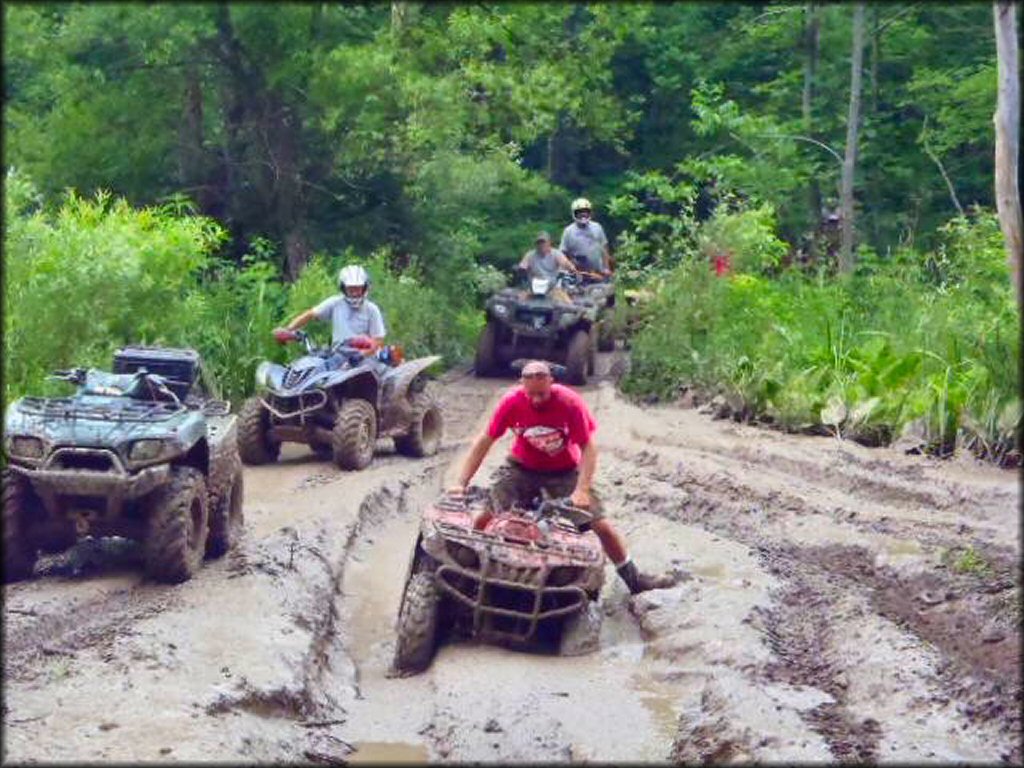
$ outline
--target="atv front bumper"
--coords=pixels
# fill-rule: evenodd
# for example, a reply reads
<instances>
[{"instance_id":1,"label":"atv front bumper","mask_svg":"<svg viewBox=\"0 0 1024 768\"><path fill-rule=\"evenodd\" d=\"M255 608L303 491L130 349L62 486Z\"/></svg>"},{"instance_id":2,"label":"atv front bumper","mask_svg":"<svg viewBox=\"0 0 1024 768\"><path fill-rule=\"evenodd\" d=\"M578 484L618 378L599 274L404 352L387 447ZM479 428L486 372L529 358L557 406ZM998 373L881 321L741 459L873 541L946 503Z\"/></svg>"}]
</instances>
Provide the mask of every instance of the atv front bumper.
<instances>
[{"instance_id":1,"label":"atv front bumper","mask_svg":"<svg viewBox=\"0 0 1024 768\"><path fill-rule=\"evenodd\" d=\"M534 637L540 622L565 618L583 609L589 599L585 590L578 586L541 586L501 577L508 568L496 561L491 561L478 570L472 570L449 564L440 565L434 575L439 588L458 603L472 612L474 634L496 636L522 642ZM542 568L536 573L538 584L545 584L548 569Z\"/></svg>"},{"instance_id":2,"label":"atv front bumper","mask_svg":"<svg viewBox=\"0 0 1024 768\"><path fill-rule=\"evenodd\" d=\"M66 470L48 469L28 470L20 469L30 481L36 493L42 496L48 494L100 497L118 497L122 499L133 499L141 497L167 482L171 476L168 464L143 469L134 475L94 472L83 470Z\"/></svg>"}]
</instances>

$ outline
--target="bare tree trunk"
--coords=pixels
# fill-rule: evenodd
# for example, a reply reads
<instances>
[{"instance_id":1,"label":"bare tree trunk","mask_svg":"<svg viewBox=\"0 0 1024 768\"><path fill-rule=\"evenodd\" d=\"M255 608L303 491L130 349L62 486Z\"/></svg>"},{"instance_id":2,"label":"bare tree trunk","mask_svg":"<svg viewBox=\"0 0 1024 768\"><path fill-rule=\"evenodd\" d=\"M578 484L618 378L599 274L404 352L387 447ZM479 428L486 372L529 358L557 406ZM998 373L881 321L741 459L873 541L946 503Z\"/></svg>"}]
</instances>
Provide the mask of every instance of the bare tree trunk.
<instances>
[{"instance_id":1,"label":"bare tree trunk","mask_svg":"<svg viewBox=\"0 0 1024 768\"><path fill-rule=\"evenodd\" d=\"M1021 263L1024 240L1018 171L1021 109L1019 72L1020 66L1015 3L1000 0L993 5L998 69L998 98L995 116L995 189L997 209L1006 247L1010 273L1019 310L1022 306Z\"/></svg>"},{"instance_id":2,"label":"bare tree trunk","mask_svg":"<svg viewBox=\"0 0 1024 768\"><path fill-rule=\"evenodd\" d=\"M814 88L819 52L820 28L820 19L818 8L813 1L806 5L806 21L805 36L806 56L804 62L804 81L802 99L802 115L805 135L814 138L813 107ZM822 216L820 186L816 173L812 173L808 189L808 202L811 213L811 228L816 230ZM813 237L810 246L812 260L816 258L817 245Z\"/></svg>"},{"instance_id":3,"label":"bare tree trunk","mask_svg":"<svg viewBox=\"0 0 1024 768\"><path fill-rule=\"evenodd\" d=\"M880 50L879 8L876 4L872 9L872 27L871 50L871 110L872 114L877 113L879 88L878 81L878 74Z\"/></svg>"},{"instance_id":4,"label":"bare tree trunk","mask_svg":"<svg viewBox=\"0 0 1024 768\"><path fill-rule=\"evenodd\" d=\"M859 121L861 116L861 102L863 59L865 36L865 2L858 2L854 8L853 27L853 42L851 56L851 76L850 101L845 152L841 184L842 233L839 257L839 272L844 273L852 272L854 265L853 245L854 235L854 189Z\"/></svg>"},{"instance_id":5,"label":"bare tree trunk","mask_svg":"<svg viewBox=\"0 0 1024 768\"><path fill-rule=\"evenodd\" d=\"M391 5L391 30L393 34L400 35L408 28L414 25L418 9L417 5L407 0L392 0Z\"/></svg>"}]
</instances>

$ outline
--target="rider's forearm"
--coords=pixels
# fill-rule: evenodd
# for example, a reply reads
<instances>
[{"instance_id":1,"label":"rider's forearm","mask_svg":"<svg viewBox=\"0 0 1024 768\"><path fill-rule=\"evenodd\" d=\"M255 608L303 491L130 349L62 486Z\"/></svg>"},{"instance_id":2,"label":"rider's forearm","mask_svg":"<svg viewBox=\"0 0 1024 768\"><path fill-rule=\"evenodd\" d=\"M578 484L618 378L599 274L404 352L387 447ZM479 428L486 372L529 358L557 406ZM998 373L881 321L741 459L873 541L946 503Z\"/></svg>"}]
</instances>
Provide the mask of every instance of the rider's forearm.
<instances>
[{"instance_id":1,"label":"rider's forearm","mask_svg":"<svg viewBox=\"0 0 1024 768\"><path fill-rule=\"evenodd\" d=\"M285 327L289 330L293 331L303 327L305 325L311 320L315 318L315 313L313 309L309 309L294 317Z\"/></svg>"},{"instance_id":2,"label":"rider's forearm","mask_svg":"<svg viewBox=\"0 0 1024 768\"><path fill-rule=\"evenodd\" d=\"M578 477L576 485L576 490L590 492L594 474L596 470L597 456L597 449L592 438L582 449L581 459Z\"/></svg>"},{"instance_id":3,"label":"rider's forearm","mask_svg":"<svg viewBox=\"0 0 1024 768\"><path fill-rule=\"evenodd\" d=\"M483 432L475 440L464 462L458 477L458 485L465 487L468 486L494 441L487 432Z\"/></svg>"}]
</instances>

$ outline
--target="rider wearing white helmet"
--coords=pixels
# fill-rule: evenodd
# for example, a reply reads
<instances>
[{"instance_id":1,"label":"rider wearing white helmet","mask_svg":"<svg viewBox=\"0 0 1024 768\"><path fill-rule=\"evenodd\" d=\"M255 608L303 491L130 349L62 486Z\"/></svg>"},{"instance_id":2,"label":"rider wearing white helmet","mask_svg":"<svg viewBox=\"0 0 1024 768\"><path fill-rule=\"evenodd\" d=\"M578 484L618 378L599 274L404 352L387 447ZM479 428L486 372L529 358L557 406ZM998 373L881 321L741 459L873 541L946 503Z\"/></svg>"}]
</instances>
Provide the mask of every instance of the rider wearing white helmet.
<instances>
[{"instance_id":1,"label":"rider wearing white helmet","mask_svg":"<svg viewBox=\"0 0 1024 768\"><path fill-rule=\"evenodd\" d=\"M367 298L371 283L369 273L361 266L353 264L341 268L338 277L338 294L328 297L317 305L301 313L291 320L284 329L275 329L274 334L280 341L286 340L292 331L299 329L314 318L332 322L332 342L337 345L359 337L368 337L372 342L374 350L382 346L386 331L381 311L378 306Z\"/></svg>"},{"instance_id":2,"label":"rider wearing white helmet","mask_svg":"<svg viewBox=\"0 0 1024 768\"><path fill-rule=\"evenodd\" d=\"M613 265L606 235L601 225L591 219L591 203L585 198L578 198L572 202L571 209L574 221L564 228L559 248L564 253L574 260L582 269L607 276L611 274Z\"/></svg>"}]
</instances>

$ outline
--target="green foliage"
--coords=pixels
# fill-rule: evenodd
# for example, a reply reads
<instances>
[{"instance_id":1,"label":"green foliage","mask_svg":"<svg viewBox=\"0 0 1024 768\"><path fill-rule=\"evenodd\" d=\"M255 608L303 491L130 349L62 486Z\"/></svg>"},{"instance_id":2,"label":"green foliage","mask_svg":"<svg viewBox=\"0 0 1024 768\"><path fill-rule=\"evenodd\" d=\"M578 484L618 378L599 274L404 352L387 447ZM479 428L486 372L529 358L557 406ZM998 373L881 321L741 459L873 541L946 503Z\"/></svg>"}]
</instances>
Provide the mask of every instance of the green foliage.
<instances>
[{"instance_id":1,"label":"green foliage","mask_svg":"<svg viewBox=\"0 0 1024 768\"><path fill-rule=\"evenodd\" d=\"M933 450L949 451L960 437L980 453L1001 461L1015 446L1020 423L1018 322L1000 242L993 236L991 214L979 211L973 220L953 220L945 230L941 247L942 287L936 291L936 254L919 255L904 251L900 263L882 264L836 283L786 270L775 279L744 273L717 279L705 262L685 263L667 276L650 311L648 324L634 337L632 370L623 389L671 398L683 385L728 395L742 403L738 410L795 429L826 430L871 444L886 443L905 432L916 433ZM771 249L771 232L764 231L765 248Z\"/></svg>"},{"instance_id":2,"label":"green foliage","mask_svg":"<svg viewBox=\"0 0 1024 768\"><path fill-rule=\"evenodd\" d=\"M625 285L636 284L672 269L683 259L694 254L696 224L692 212L697 193L693 184L683 179L673 179L660 172L653 171L645 173L629 173L622 187L623 193L611 199L608 207L611 214L626 225L616 243L616 258L618 279Z\"/></svg>"},{"instance_id":3,"label":"green foliage","mask_svg":"<svg viewBox=\"0 0 1024 768\"><path fill-rule=\"evenodd\" d=\"M698 242L702 253L711 260L718 255L729 256L732 269L738 272L767 272L778 268L787 253L787 245L777 237L774 211L771 205L766 203L756 207L733 212L720 206L711 219L701 227Z\"/></svg>"},{"instance_id":4,"label":"green foliage","mask_svg":"<svg viewBox=\"0 0 1024 768\"><path fill-rule=\"evenodd\" d=\"M238 266L213 254L225 234L213 221L170 206L137 210L103 193L88 201L70 193L58 211L49 212L38 207L39 194L23 175L11 173L5 184L4 299L4 403L28 393L57 393L62 387L44 380L50 370L78 365L108 367L116 347L131 343L195 347L204 355L224 395L237 402L252 390L254 370L263 358L284 362L296 352L275 343L270 330L336 292L336 274L344 262L364 263L373 276L373 298L385 314L389 341L403 345L408 356L442 354L448 364L468 357L482 322L482 314L467 302L455 303L422 282L414 265L399 273L389 268L390 254L382 250L362 259L349 252L332 257L316 256L293 284L284 284L277 271L275 250L267 241L256 241ZM311 330L327 343L330 331L313 325Z\"/></svg>"},{"instance_id":5,"label":"green foliage","mask_svg":"<svg viewBox=\"0 0 1024 768\"><path fill-rule=\"evenodd\" d=\"M955 572L961 574L971 574L981 576L990 576L993 572L991 566L986 559L969 543L966 547L959 547L955 549L943 551L941 560Z\"/></svg>"},{"instance_id":6,"label":"green foliage","mask_svg":"<svg viewBox=\"0 0 1024 768\"><path fill-rule=\"evenodd\" d=\"M101 193L89 201L71 192L53 216L40 209L31 213L26 206L33 195L30 184L16 176L9 176L4 243L4 323L5 403L30 383L38 386L50 369L78 364L108 364L111 351L120 343L155 343L186 321L181 302L224 233L212 221L196 217L180 217L160 208L134 210L123 200Z\"/></svg>"}]
</instances>

